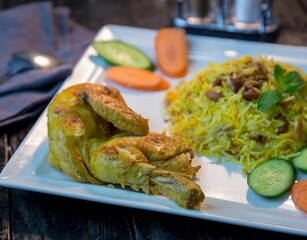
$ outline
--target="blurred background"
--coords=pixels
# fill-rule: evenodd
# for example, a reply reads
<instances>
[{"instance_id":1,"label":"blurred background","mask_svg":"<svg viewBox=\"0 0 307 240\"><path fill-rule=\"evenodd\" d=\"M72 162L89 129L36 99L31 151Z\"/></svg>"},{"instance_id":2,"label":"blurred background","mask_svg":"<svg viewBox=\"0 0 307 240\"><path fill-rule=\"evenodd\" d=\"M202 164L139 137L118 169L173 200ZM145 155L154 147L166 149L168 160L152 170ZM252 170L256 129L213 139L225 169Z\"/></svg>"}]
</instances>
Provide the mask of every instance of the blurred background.
<instances>
[{"instance_id":1,"label":"blurred background","mask_svg":"<svg viewBox=\"0 0 307 240\"><path fill-rule=\"evenodd\" d=\"M163 27L172 25L174 19L178 13L177 4L181 1L171 0L73 0L53 0L53 6L68 6L71 10L71 17L77 22L96 32L104 25L109 24L114 24L156 29ZM281 27L273 41L277 43L301 46L305 46L307 42L307 0L276 0L272 2L272 13L281 20ZM3 9L30 2L36 2L29 0L0 0L0 8ZM223 0L217 0L217 3L225 1ZM242 3L245 1L237 1Z\"/></svg>"}]
</instances>

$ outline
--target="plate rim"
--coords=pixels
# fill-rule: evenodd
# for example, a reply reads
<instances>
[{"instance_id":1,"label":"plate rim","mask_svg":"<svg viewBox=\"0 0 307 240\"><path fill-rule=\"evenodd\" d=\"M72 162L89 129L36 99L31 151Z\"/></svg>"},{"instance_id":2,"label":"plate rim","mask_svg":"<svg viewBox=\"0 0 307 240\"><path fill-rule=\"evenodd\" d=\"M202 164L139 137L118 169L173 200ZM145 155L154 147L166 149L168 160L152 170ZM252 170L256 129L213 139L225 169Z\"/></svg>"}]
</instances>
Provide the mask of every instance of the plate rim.
<instances>
[{"instance_id":1,"label":"plate rim","mask_svg":"<svg viewBox=\"0 0 307 240\"><path fill-rule=\"evenodd\" d=\"M220 222L248 227L298 235L307 236L307 229L301 229L289 228L285 226L277 226L272 223L263 223L255 221L220 216L212 214L202 214L197 210L188 210L178 207L174 207L173 203L168 207L168 201L161 198L162 202L155 205L141 205L134 201L108 198L101 198L101 195L90 195L85 193L81 195L75 192L54 189L49 186L48 190L48 184L43 182L28 186L27 182L36 181L37 176L31 172L24 172L31 162L29 160L35 161L31 158L30 154L38 152L38 148L34 149L36 144L39 149L46 139L46 133L37 135L39 128L47 129L44 125L47 121L46 114L47 110L46 108L13 155L0 174L0 185L5 187L14 188L31 191L91 201L146 210L197 218L207 220ZM67 86L81 82L90 82L94 74L100 74L101 70L93 65L84 73L81 71L89 55L93 53L93 49L89 46L76 65L72 76L67 78L59 91ZM119 31L131 31L146 32L153 35L157 30L117 25L104 25L98 32L95 39L99 39L103 30L106 29ZM287 48L292 49L301 53L307 53L307 47L293 46L278 44L251 42L259 46L267 46L275 48ZM217 41L227 42L232 44L234 40L211 37L194 36L188 36L193 42L193 38L198 40L211 39L210 41ZM87 186L83 183L72 182L73 186L82 187ZM216 201L216 198L207 197L206 202ZM241 42L245 42L245 44L250 45L250 41L235 40ZM147 196L141 192L140 195L145 195L143 199L147 199L153 196ZM17 162L22 162L22 164L16 168ZM30 147L30 151L26 151L25 147ZM96 187L89 184L88 187ZM20 175L15 173L24 173ZM244 203L235 203L239 205ZM118 189L122 191L127 190ZM223 201L230 202L225 200L220 200ZM79 75L82 72L81 77ZM166 206L162 205L166 203ZM29 142L34 140L34 142ZM307 58L306 65L307 67Z\"/></svg>"}]
</instances>

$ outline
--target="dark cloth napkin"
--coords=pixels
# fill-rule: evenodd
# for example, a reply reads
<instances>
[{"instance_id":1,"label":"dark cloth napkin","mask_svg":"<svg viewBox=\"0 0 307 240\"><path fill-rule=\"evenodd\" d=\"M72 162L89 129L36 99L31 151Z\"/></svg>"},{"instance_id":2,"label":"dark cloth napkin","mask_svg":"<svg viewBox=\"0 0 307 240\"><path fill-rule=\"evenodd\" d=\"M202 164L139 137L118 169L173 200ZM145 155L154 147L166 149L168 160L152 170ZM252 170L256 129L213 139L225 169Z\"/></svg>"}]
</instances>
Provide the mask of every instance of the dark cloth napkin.
<instances>
[{"instance_id":1,"label":"dark cloth napkin","mask_svg":"<svg viewBox=\"0 0 307 240\"><path fill-rule=\"evenodd\" d=\"M37 2L18 6L5 10L0 10L0 77L7 72L9 62L14 52L21 51L34 51L54 56L60 59L64 64L58 67L51 69L35 69L23 72L16 75L4 83L0 85L0 129L2 131L27 119L40 114L57 91L65 79L71 74L73 66L81 56L86 47L90 44L94 36L93 32L78 24L70 19L70 12L68 8L64 7L53 7L50 2Z\"/></svg>"}]
</instances>

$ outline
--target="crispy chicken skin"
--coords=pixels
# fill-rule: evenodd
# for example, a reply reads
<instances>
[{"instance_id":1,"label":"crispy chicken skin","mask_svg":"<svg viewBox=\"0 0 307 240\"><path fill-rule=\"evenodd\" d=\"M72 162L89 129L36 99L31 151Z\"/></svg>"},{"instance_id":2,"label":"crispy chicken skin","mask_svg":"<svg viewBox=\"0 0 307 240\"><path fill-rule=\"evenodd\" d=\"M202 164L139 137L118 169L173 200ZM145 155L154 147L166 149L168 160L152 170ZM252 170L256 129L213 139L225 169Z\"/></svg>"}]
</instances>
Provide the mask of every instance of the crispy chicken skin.
<instances>
[{"instance_id":1,"label":"crispy chicken skin","mask_svg":"<svg viewBox=\"0 0 307 240\"><path fill-rule=\"evenodd\" d=\"M141 190L147 194L161 194L169 197L180 206L186 208L194 208L200 205L205 196L200 187L192 181L201 166L191 167L191 161L193 154L192 150L178 138L170 137L156 133L149 133L148 121L128 107L117 89L96 84L79 84L66 89L57 95L49 106L47 115L48 120L49 153L48 158L51 165L61 170L75 180L83 182L89 182L95 184L118 184L124 187L129 187L137 191Z\"/></svg>"},{"instance_id":2,"label":"crispy chicken skin","mask_svg":"<svg viewBox=\"0 0 307 240\"><path fill-rule=\"evenodd\" d=\"M83 100L89 104L93 110L97 113L104 119L109 122L113 123L116 128L129 132L136 135L145 135L149 132L148 124L148 120L145 119L131 110L126 104L124 100L120 94L116 89L112 88L108 88L104 87L94 88L90 85L87 85L82 88L80 93Z\"/></svg>"}]
</instances>

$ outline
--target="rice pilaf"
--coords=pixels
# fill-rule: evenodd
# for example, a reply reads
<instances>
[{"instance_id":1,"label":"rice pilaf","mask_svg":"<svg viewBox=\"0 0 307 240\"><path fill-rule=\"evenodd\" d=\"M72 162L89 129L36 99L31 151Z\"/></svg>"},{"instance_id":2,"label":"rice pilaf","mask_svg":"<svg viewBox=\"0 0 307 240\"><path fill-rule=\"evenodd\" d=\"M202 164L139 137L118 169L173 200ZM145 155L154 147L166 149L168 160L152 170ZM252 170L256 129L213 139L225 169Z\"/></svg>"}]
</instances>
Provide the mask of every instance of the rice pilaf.
<instances>
[{"instance_id":1,"label":"rice pilaf","mask_svg":"<svg viewBox=\"0 0 307 240\"><path fill-rule=\"evenodd\" d=\"M167 93L165 99L165 105L171 134L180 136L195 149L196 153L212 157L219 161L223 159L241 164L243 167L242 171L246 173L262 162L273 157L279 157L288 159L296 152L307 145L307 89L306 85L297 92L286 95L282 101L266 111L257 110L257 97L263 91L276 88L274 77L274 68L277 63L273 60L263 57L252 58L248 55L239 59L231 60L219 64L209 63L208 67L196 74L193 79L179 84ZM307 75L299 69L284 63L278 63L286 72L295 71L307 82ZM241 83L236 85L236 81Z\"/></svg>"}]
</instances>

